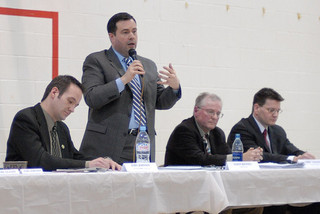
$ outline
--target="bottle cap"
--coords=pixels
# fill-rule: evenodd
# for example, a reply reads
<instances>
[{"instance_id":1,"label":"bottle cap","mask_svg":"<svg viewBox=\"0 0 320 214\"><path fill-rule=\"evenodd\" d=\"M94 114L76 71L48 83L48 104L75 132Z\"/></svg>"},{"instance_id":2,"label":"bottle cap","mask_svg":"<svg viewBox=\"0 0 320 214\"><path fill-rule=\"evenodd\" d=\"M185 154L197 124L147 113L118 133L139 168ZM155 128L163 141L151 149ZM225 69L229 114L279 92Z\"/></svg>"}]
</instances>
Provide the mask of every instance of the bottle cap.
<instances>
[{"instance_id":1,"label":"bottle cap","mask_svg":"<svg viewBox=\"0 0 320 214\"><path fill-rule=\"evenodd\" d=\"M235 134L235 138L240 138L240 134L236 133L238 134Z\"/></svg>"},{"instance_id":2,"label":"bottle cap","mask_svg":"<svg viewBox=\"0 0 320 214\"><path fill-rule=\"evenodd\" d=\"M146 131L146 126L140 126L140 131Z\"/></svg>"}]
</instances>

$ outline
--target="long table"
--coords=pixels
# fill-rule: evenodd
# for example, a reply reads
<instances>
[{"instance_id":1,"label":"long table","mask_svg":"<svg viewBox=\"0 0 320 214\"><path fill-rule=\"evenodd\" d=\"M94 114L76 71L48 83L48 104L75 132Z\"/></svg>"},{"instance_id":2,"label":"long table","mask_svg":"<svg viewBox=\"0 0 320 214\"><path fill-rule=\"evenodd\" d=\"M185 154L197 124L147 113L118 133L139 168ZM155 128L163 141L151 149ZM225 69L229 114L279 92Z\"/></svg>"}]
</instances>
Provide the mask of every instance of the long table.
<instances>
[{"instance_id":1,"label":"long table","mask_svg":"<svg viewBox=\"0 0 320 214\"><path fill-rule=\"evenodd\" d=\"M262 206L288 204L296 204L296 205L315 202L320 202L320 169L262 169L264 170L250 171L222 171L218 173L211 173L220 184L219 186L224 189L228 202L228 207Z\"/></svg>"},{"instance_id":2,"label":"long table","mask_svg":"<svg viewBox=\"0 0 320 214\"><path fill-rule=\"evenodd\" d=\"M102 213L120 214L125 213L149 214L156 213L170 213L194 211L205 211L211 213L218 213L224 209L236 207L265 206L277 204L285 204L308 203L320 201L320 169L266 169L268 170L246 171L198 170L162 170L158 172L141 172L137 173L121 172L89 173L45 173L41 175L0 175L0 213L12 214L21 213L61 214Z\"/></svg>"}]
</instances>

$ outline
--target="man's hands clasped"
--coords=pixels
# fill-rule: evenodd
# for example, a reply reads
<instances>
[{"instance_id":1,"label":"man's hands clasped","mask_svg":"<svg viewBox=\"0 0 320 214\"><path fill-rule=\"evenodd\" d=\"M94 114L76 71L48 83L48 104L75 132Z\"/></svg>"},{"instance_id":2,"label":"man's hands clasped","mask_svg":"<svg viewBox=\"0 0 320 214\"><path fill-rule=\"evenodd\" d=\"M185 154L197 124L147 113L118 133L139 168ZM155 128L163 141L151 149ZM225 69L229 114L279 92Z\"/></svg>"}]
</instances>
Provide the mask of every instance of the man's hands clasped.
<instances>
[{"instance_id":1,"label":"man's hands clasped","mask_svg":"<svg viewBox=\"0 0 320 214\"><path fill-rule=\"evenodd\" d=\"M254 148L250 148L250 149L246 151L248 152L243 153L243 160L246 161L256 161L261 162L259 161L263 160L263 149L260 147L259 147L255 149Z\"/></svg>"}]
</instances>

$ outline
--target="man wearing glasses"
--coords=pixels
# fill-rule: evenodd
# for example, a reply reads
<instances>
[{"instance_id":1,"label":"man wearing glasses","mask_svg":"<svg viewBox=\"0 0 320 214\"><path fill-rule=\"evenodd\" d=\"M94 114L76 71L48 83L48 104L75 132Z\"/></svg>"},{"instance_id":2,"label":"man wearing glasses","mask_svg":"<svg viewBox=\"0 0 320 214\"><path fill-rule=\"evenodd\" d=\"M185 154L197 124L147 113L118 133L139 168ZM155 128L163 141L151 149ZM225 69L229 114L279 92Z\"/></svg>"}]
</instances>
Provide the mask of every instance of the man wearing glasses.
<instances>
[{"instance_id":1,"label":"man wearing glasses","mask_svg":"<svg viewBox=\"0 0 320 214\"><path fill-rule=\"evenodd\" d=\"M232 128L228 138L228 145L232 145L235 138L235 134L239 132L244 147L244 151L252 147L259 147L263 148L263 162L274 162L278 163L289 162L296 162L300 159L316 159L313 155L307 152L302 151L292 144L287 138L286 133L282 127L275 124L281 111L280 106L280 102L284 100L282 96L274 90L270 88L263 88L254 95L252 113L248 118L243 118Z\"/></svg>"},{"instance_id":2,"label":"man wearing glasses","mask_svg":"<svg viewBox=\"0 0 320 214\"><path fill-rule=\"evenodd\" d=\"M275 162L277 163L296 162L300 159L315 159L315 156L307 152L300 150L289 141L283 128L277 125L276 122L280 113L281 113L280 102L284 100L282 96L274 90L270 88L263 88L254 95L252 113L248 118L243 118L232 128L228 138L228 145L232 145L236 133L240 133L245 152L249 148L255 147L253 148L259 147L263 148L263 162ZM287 205L265 207L263 214L271 214L276 213L280 214L291 213L295 214L306 213L311 214L318 213L320 203L315 203L308 206L302 207L295 207Z\"/></svg>"},{"instance_id":3,"label":"man wearing glasses","mask_svg":"<svg viewBox=\"0 0 320 214\"><path fill-rule=\"evenodd\" d=\"M210 165L215 165L220 166L224 165L227 160L232 160L231 150L226 143L225 135L221 128L216 126L219 120L224 115L221 113L222 107L222 101L217 95L204 92L200 94L196 99L196 100L193 112L193 116L181 122L174 130L170 137L166 148L165 161L165 165L199 165L203 166ZM257 149L249 148L247 152L243 154L243 160L260 161L262 158L262 149L257 147Z\"/></svg>"}]
</instances>

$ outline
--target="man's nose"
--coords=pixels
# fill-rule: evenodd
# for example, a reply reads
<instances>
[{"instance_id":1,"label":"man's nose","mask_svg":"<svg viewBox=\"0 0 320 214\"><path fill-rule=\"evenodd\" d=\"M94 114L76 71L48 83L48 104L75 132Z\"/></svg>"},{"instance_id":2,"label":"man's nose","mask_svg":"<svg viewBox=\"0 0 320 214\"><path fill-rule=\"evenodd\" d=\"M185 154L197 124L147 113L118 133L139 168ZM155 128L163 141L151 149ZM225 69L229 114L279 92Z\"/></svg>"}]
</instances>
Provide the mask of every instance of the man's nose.
<instances>
[{"instance_id":1,"label":"man's nose","mask_svg":"<svg viewBox=\"0 0 320 214\"><path fill-rule=\"evenodd\" d=\"M130 32L129 35L129 39L131 39L135 38L135 34L132 32Z\"/></svg>"},{"instance_id":2,"label":"man's nose","mask_svg":"<svg viewBox=\"0 0 320 214\"><path fill-rule=\"evenodd\" d=\"M76 106L75 105L71 105L69 108L69 110L73 113L75 109Z\"/></svg>"}]
</instances>

